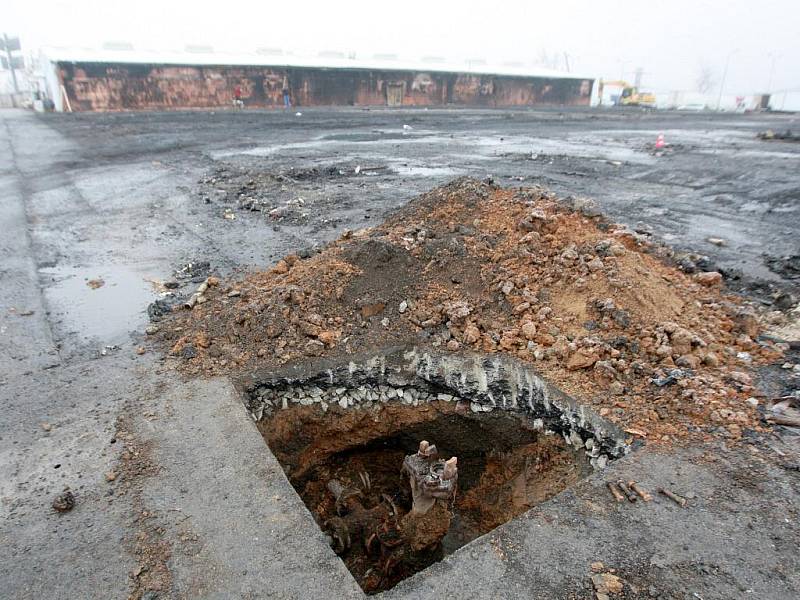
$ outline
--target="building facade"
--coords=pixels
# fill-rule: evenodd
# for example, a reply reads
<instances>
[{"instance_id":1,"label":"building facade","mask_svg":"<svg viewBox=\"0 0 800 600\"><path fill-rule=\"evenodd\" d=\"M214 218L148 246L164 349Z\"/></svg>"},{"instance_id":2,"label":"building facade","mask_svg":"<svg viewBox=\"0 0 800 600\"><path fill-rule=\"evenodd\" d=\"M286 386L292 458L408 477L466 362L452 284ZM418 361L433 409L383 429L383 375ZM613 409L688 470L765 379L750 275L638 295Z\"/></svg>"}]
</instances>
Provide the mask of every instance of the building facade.
<instances>
[{"instance_id":1,"label":"building facade","mask_svg":"<svg viewBox=\"0 0 800 600\"><path fill-rule=\"evenodd\" d=\"M179 64L77 60L52 60L51 92L58 110L87 111L158 110L225 107L232 105L237 89L245 106L262 108L283 107L286 90L293 106L441 106L445 105L489 107L542 106L589 106L594 80L563 74L534 75L348 66L299 66Z\"/></svg>"}]
</instances>

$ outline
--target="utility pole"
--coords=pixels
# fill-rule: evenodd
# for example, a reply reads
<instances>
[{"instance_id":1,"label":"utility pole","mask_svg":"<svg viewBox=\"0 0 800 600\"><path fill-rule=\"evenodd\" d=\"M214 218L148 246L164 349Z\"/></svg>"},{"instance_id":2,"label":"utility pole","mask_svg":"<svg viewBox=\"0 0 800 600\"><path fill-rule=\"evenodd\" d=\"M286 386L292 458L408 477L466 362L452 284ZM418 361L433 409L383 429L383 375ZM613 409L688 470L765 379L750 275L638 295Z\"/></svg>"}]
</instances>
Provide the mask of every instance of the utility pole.
<instances>
[{"instance_id":1,"label":"utility pole","mask_svg":"<svg viewBox=\"0 0 800 600\"><path fill-rule=\"evenodd\" d=\"M719 111L721 107L721 102L727 75L731 57L739 50L738 48L731 51L727 56L724 69L719 92L717 106L717 111Z\"/></svg>"},{"instance_id":2,"label":"utility pole","mask_svg":"<svg viewBox=\"0 0 800 600\"><path fill-rule=\"evenodd\" d=\"M5 51L7 64L12 76L14 91L14 95L12 98L12 104L16 107L16 97L19 93L19 89L14 67L18 66L16 61L17 57L14 57L12 53L15 51L20 50L20 45L19 38L9 38L7 34L4 33L1 43L2 45L2 50Z\"/></svg>"}]
</instances>

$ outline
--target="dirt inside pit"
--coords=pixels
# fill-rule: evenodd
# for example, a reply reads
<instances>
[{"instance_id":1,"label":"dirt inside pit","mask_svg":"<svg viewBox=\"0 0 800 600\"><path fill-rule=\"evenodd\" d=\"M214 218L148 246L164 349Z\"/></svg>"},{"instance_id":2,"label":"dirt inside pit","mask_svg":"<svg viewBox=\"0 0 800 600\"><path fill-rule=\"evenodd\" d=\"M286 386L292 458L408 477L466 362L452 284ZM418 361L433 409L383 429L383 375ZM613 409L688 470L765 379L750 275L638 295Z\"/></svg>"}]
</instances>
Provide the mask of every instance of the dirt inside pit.
<instances>
[{"instance_id":1,"label":"dirt inside pit","mask_svg":"<svg viewBox=\"0 0 800 600\"><path fill-rule=\"evenodd\" d=\"M357 490L359 502L369 510L390 498L397 511L397 521L411 510L412 498L408 480L400 474L404 457L416 453L421 439L435 443L442 458L458 456L458 486L454 500L447 505L451 519L447 532L434 547L406 554L401 561L388 567L380 552L366 549L368 539L352 540L352 547L338 554L366 593L375 593L390 588L403 579L420 571L466 544L572 485L592 470L585 456L566 444L562 436L537 430L529 417L501 412L474 414L454 403L437 402L422 406L387 405L371 410L341 409L337 406L324 411L317 406L293 406L259 422L260 431L283 467L290 481L311 512L320 528L326 532L328 520L343 513L327 486L332 479L340 482L348 489Z\"/></svg>"}]
</instances>

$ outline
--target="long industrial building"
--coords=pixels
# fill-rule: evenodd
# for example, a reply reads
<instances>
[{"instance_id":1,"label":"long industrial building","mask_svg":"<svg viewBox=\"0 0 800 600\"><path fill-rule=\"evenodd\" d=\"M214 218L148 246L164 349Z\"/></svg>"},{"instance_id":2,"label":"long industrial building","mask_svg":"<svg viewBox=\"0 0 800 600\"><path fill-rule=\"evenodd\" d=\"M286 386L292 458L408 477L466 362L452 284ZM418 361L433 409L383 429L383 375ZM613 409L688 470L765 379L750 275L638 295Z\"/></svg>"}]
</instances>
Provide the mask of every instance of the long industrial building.
<instances>
[{"instance_id":1,"label":"long industrial building","mask_svg":"<svg viewBox=\"0 0 800 600\"><path fill-rule=\"evenodd\" d=\"M49 50L44 54L43 68L48 94L59 111L165 110L230 107L238 92L245 107L270 108L283 106L287 93L293 106L441 106L510 107L537 106L589 106L593 79L547 69L527 69L517 66L491 67L475 64L462 68L434 59L410 63L383 56L366 61L339 56L322 56L312 60L269 54L227 55L214 53L209 50L168 54L127 50Z\"/></svg>"}]
</instances>

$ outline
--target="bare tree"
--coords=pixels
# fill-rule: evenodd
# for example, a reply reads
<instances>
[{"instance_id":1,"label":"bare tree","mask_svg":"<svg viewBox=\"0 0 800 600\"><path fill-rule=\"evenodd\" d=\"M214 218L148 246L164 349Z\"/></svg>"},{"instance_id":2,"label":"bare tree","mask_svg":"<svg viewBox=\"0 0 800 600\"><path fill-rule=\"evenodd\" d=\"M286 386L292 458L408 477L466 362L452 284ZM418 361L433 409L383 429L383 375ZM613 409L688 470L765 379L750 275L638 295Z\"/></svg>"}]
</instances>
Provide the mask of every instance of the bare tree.
<instances>
[{"instance_id":1,"label":"bare tree","mask_svg":"<svg viewBox=\"0 0 800 600\"><path fill-rule=\"evenodd\" d=\"M703 64L699 68L696 80L696 90L702 93L707 93L711 91L715 84L715 78L714 71L710 66Z\"/></svg>"}]
</instances>

